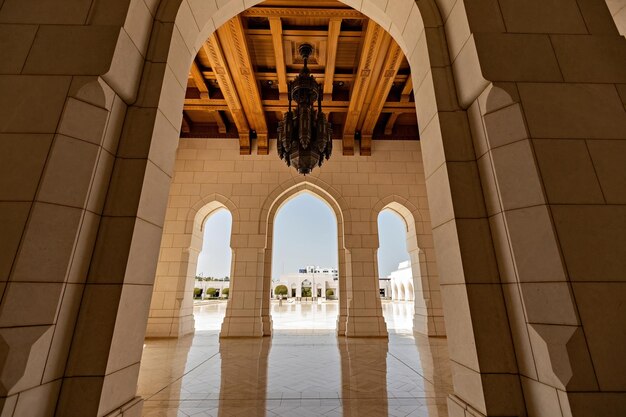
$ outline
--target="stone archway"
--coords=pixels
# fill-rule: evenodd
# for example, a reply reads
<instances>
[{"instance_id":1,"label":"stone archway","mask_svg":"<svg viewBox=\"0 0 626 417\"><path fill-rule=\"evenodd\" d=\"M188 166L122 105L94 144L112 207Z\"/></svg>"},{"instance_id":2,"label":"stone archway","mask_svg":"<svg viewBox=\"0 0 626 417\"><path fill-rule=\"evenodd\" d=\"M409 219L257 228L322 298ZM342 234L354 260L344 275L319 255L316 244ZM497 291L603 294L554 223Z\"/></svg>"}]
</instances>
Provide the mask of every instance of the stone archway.
<instances>
[{"instance_id":1,"label":"stone archway","mask_svg":"<svg viewBox=\"0 0 626 417\"><path fill-rule=\"evenodd\" d=\"M414 331L431 336L446 336L441 297L441 292L434 245L432 235L432 228L429 220L429 212L427 208L420 209L404 198L397 196L390 196L383 199L372 207L372 220L377 219L381 211L388 209L397 214L404 222L406 229L406 244L410 259L413 281L410 298L407 292L407 288L403 287L401 299L407 301L415 301L415 313L413 319L413 325Z\"/></svg>"},{"instance_id":2,"label":"stone archway","mask_svg":"<svg viewBox=\"0 0 626 417\"><path fill-rule=\"evenodd\" d=\"M493 415L522 415L538 403L543 414L576 412L588 405L592 409L618 410L625 388L623 368L604 359L617 356L621 343L606 344L613 336L599 317L624 321L615 296L623 290L623 262L605 262L624 259L623 194L606 172L622 172L625 134L622 53L623 38L611 38L615 26L601 1L582 8L573 0L554 8L550 2L535 1L527 15L477 2L407 1L387 11L389 2L349 2L383 25L400 42L412 65L423 144L432 217L455 379L454 409ZM62 2L41 2L41 8L6 1L0 7L9 32L21 26L2 81L3 109L10 109L0 126L10 149L0 155L12 164L3 194L8 261L2 264L8 281L2 301L6 372L2 382L5 407L17 417L27 403L45 404L58 393L57 414L135 413L141 402L133 395L158 249L153 243L161 233L174 150L177 142L184 82L197 42L247 5L241 1L212 3L190 0L150 2L136 0L99 7L72 7ZM557 291L567 312L578 311L574 333L554 339L539 322L532 325L545 344L538 355L511 341L508 314L542 298L533 293L534 280L520 287L529 295L523 300L501 294L511 270L501 268L525 263L533 249L526 239L528 207L517 206L491 216L484 205L499 202L520 180L498 163L484 171L486 149L536 170L542 197L537 209L546 209L540 242L554 250L539 254L537 265L556 265ZM491 111L490 81L495 81L518 104ZM584 339L581 364L594 363L593 369L575 367L576 359L565 354L571 338ZM574 173L581 175L587 187L556 192ZM550 140L560 140L562 161L549 160ZM509 131L509 112L519 112L513 133L525 132L522 143ZM599 33L615 42L617 52L596 46ZM36 309L28 307L33 287L41 290ZM585 161L586 170L571 170L577 155ZM555 369L556 378L531 371ZM593 142L587 153L581 152L585 139ZM32 282L32 277L51 276L47 282ZM521 321L512 320L510 325L528 331ZM491 190L490 168L499 184ZM542 312L555 321L560 312ZM563 24L576 36L563 35ZM75 139L83 146L68 150ZM542 148L529 145L545 139ZM600 229L615 232L598 235Z\"/></svg>"},{"instance_id":3,"label":"stone archway","mask_svg":"<svg viewBox=\"0 0 626 417\"><path fill-rule=\"evenodd\" d=\"M198 257L202 248L204 225L208 217L216 211L224 209L232 215L231 240L239 228L239 210L232 201L222 195L214 194L200 199L190 210L169 208L166 216L185 219L176 224L172 224L164 230L161 245L161 249L156 274L146 333L146 337L178 337L194 332L193 304L193 289ZM233 270L235 264L233 257Z\"/></svg>"},{"instance_id":4,"label":"stone archway","mask_svg":"<svg viewBox=\"0 0 626 417\"><path fill-rule=\"evenodd\" d=\"M339 288L339 312L337 324L337 335L354 336L386 336L387 332L382 313L377 285L373 285L374 276L361 275L353 276L354 267L352 257L354 252L363 248L350 246L352 234L352 223L349 207L342 197L334 190L323 182L313 178L305 180L301 179L293 180L276 188L267 199L263 207L260 224L266 237L263 285L264 291L271 286L271 269L274 217L282 205L295 196L303 192L312 193L326 203L335 214L337 221ZM264 296L261 315L263 319L265 335L269 335L271 327L271 319L269 315L269 299ZM359 279L359 286L354 285L354 279ZM368 305L375 306L369 308L364 305L367 299ZM360 294L355 298L355 292Z\"/></svg>"}]
</instances>

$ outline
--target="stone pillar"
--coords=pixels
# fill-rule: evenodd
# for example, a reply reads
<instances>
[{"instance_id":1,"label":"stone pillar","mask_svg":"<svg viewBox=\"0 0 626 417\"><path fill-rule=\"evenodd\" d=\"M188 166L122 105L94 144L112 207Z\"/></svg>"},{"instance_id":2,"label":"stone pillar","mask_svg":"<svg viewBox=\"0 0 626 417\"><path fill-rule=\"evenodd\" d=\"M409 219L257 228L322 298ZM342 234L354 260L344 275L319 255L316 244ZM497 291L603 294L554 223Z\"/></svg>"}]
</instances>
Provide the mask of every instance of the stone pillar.
<instances>
[{"instance_id":1,"label":"stone pillar","mask_svg":"<svg viewBox=\"0 0 626 417\"><path fill-rule=\"evenodd\" d=\"M414 247L409 253L413 277L413 297L406 297L407 300L412 300L414 304L413 331L430 336L445 336L445 325L441 300L441 295L439 283L439 277L436 265L434 249L432 246L432 234L430 237L431 247L425 248L417 248L413 241L419 238L409 230L409 234L407 240L407 248Z\"/></svg>"},{"instance_id":2,"label":"stone pillar","mask_svg":"<svg viewBox=\"0 0 626 417\"><path fill-rule=\"evenodd\" d=\"M338 283L336 296L339 301L339 308L336 327L338 336L343 336L346 334L347 312L347 296L346 283L349 279L348 277L351 275L350 256L349 252L342 247L342 239L340 239L338 247ZM343 231L343 223L338 223L338 232L340 235Z\"/></svg>"},{"instance_id":3,"label":"stone pillar","mask_svg":"<svg viewBox=\"0 0 626 417\"><path fill-rule=\"evenodd\" d=\"M169 221L168 218L176 217L177 209L171 207L166 214L166 221L157 268L146 333L146 337L178 337L194 332L193 299L193 289L195 285L195 276L202 239L200 234L198 245L192 246L192 234L184 232L184 222ZM181 228L180 233L174 233L177 227Z\"/></svg>"},{"instance_id":4,"label":"stone pillar","mask_svg":"<svg viewBox=\"0 0 626 417\"><path fill-rule=\"evenodd\" d=\"M349 337L387 337L387 328L383 316L381 302L378 293L378 279L376 275L377 268L376 247L353 247L348 249L350 253L350 259L351 273L346 282L347 311L346 330L345 335Z\"/></svg>"},{"instance_id":5,"label":"stone pillar","mask_svg":"<svg viewBox=\"0 0 626 417\"><path fill-rule=\"evenodd\" d=\"M232 244L233 254L233 271L230 283L229 299L223 324L221 328L220 337L260 337L264 335L264 325L261 313L263 301L263 297L269 297L269 293L265 294L264 289L264 248L254 247L249 235L240 232L240 238L234 239Z\"/></svg>"},{"instance_id":6,"label":"stone pillar","mask_svg":"<svg viewBox=\"0 0 626 417\"><path fill-rule=\"evenodd\" d=\"M481 181L485 206L468 192L459 207L452 202L454 220L447 222L433 211L439 202L432 203L436 248L459 245L461 258L458 273L465 273L465 288L451 286L451 263L439 267L445 280L444 305L448 327L457 322L460 298L467 298L473 326L479 329L486 300L506 305L506 323L498 307L498 326L491 325L493 337L496 328L510 328L515 357L511 358L509 346L496 353L492 337L484 349L479 330L474 336L478 355L474 364L456 347L463 344L457 328L450 342L456 397L450 404L452 412L474 409L485 415L539 415L570 416L619 414L625 407L626 373L620 362L606 359L619 356L626 336L605 323L626 321L626 311L615 301L624 295L624 247L626 205L615 179L624 177L626 147L625 76L626 40L619 35L604 2L561 1L558 5L536 0L524 3L502 1L485 22L483 5L459 1L444 19L461 105L467 106L478 169L466 162L465 174L461 170L462 162L448 162L446 181L452 189ZM451 161L471 161L472 155L464 152L451 123L449 130L442 125L444 154L456 155ZM479 63L480 71L469 77L465 65L472 60ZM482 392L462 383L480 375ZM438 176L434 164L425 174L432 180ZM449 238L444 238L444 228L450 227ZM422 137L423 145L435 143ZM450 304L453 292L458 302ZM458 30L463 22L469 30Z\"/></svg>"},{"instance_id":7,"label":"stone pillar","mask_svg":"<svg viewBox=\"0 0 626 417\"><path fill-rule=\"evenodd\" d=\"M272 278L271 274L272 270L272 253L271 249L264 249L263 268L263 286L261 316L263 327L263 336L271 336L273 326L271 312L271 302Z\"/></svg>"}]
</instances>

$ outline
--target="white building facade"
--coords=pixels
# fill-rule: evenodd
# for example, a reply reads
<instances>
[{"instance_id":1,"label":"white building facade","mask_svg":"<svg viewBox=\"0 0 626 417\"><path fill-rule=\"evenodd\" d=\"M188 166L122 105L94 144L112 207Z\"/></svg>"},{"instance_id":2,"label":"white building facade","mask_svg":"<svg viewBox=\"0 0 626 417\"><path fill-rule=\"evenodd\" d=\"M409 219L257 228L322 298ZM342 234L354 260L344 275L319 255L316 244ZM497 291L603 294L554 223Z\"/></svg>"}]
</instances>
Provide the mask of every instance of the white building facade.
<instances>
[{"instance_id":1,"label":"white building facade","mask_svg":"<svg viewBox=\"0 0 626 417\"><path fill-rule=\"evenodd\" d=\"M223 292L224 289L229 288L230 284L230 281L224 280L218 280L206 281L200 277L196 277L195 282L195 288L202 288L202 298L208 298L207 289L212 288L216 289L216 297L223 298L227 298Z\"/></svg>"},{"instance_id":2,"label":"white building facade","mask_svg":"<svg viewBox=\"0 0 626 417\"><path fill-rule=\"evenodd\" d=\"M390 273L389 277L389 284L391 291L391 299L394 301L414 301L414 291L412 270L410 261L399 262L398 269Z\"/></svg>"},{"instance_id":3,"label":"white building facade","mask_svg":"<svg viewBox=\"0 0 626 417\"><path fill-rule=\"evenodd\" d=\"M278 281L272 281L271 294L275 299L274 290L277 285L285 285L288 289L288 293L287 297L299 299L303 297L322 298L326 298L327 290L331 289L333 292L332 298L336 300L339 295L338 272L337 268L333 268L314 266L308 266L299 269L298 273L283 274Z\"/></svg>"}]
</instances>

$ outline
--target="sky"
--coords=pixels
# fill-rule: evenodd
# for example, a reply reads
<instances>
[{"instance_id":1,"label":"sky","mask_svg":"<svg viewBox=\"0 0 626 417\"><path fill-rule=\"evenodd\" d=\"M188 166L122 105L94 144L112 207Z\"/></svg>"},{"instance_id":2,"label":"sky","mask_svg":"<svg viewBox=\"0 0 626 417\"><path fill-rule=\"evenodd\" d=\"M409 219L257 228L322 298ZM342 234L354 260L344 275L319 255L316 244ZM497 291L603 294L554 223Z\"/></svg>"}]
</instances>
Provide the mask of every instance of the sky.
<instances>
[{"instance_id":1,"label":"sky","mask_svg":"<svg viewBox=\"0 0 626 417\"><path fill-rule=\"evenodd\" d=\"M337 268L337 225L334 213L322 200L308 193L303 193L290 200L280 208L275 218L272 267L272 278L279 278L283 273L295 273L302 267L309 265ZM210 276L220 278L230 275L231 253L229 242L232 218L226 209L214 213L206 220L202 252L198 258L197 275ZM378 217L380 247L378 253L379 276L384 277L397 268L398 263L410 259L406 249L406 227L400 216L389 210L384 210Z\"/></svg>"},{"instance_id":2,"label":"sky","mask_svg":"<svg viewBox=\"0 0 626 417\"><path fill-rule=\"evenodd\" d=\"M232 253L229 245L230 239L232 220L232 216L228 210L222 209L212 214L205 222L203 245L198 261L196 275L201 275L207 277L223 278L230 275Z\"/></svg>"}]
</instances>

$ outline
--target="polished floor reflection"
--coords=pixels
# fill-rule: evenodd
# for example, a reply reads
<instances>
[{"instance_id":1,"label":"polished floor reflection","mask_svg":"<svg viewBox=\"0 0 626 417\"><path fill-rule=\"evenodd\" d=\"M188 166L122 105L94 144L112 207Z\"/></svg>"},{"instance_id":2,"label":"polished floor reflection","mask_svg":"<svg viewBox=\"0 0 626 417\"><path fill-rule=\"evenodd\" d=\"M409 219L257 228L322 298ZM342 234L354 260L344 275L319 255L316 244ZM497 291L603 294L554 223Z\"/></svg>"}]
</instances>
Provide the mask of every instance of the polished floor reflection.
<instances>
[{"instance_id":1,"label":"polished floor reflection","mask_svg":"<svg viewBox=\"0 0 626 417\"><path fill-rule=\"evenodd\" d=\"M355 339L337 338L333 331L337 310L336 304L330 303L318 307L306 304L273 306L274 337L259 339L219 339L215 323L223 313L223 304L212 304L195 307L197 334L177 340L148 340L145 345L140 374L139 393L145 400L143 417L168 416L279 416L292 417L319 416L382 417L386 416L447 417L446 398L451 389L446 340L413 335L405 326L413 313L410 304L385 304L385 316L390 328L389 339Z\"/></svg>"}]
</instances>

